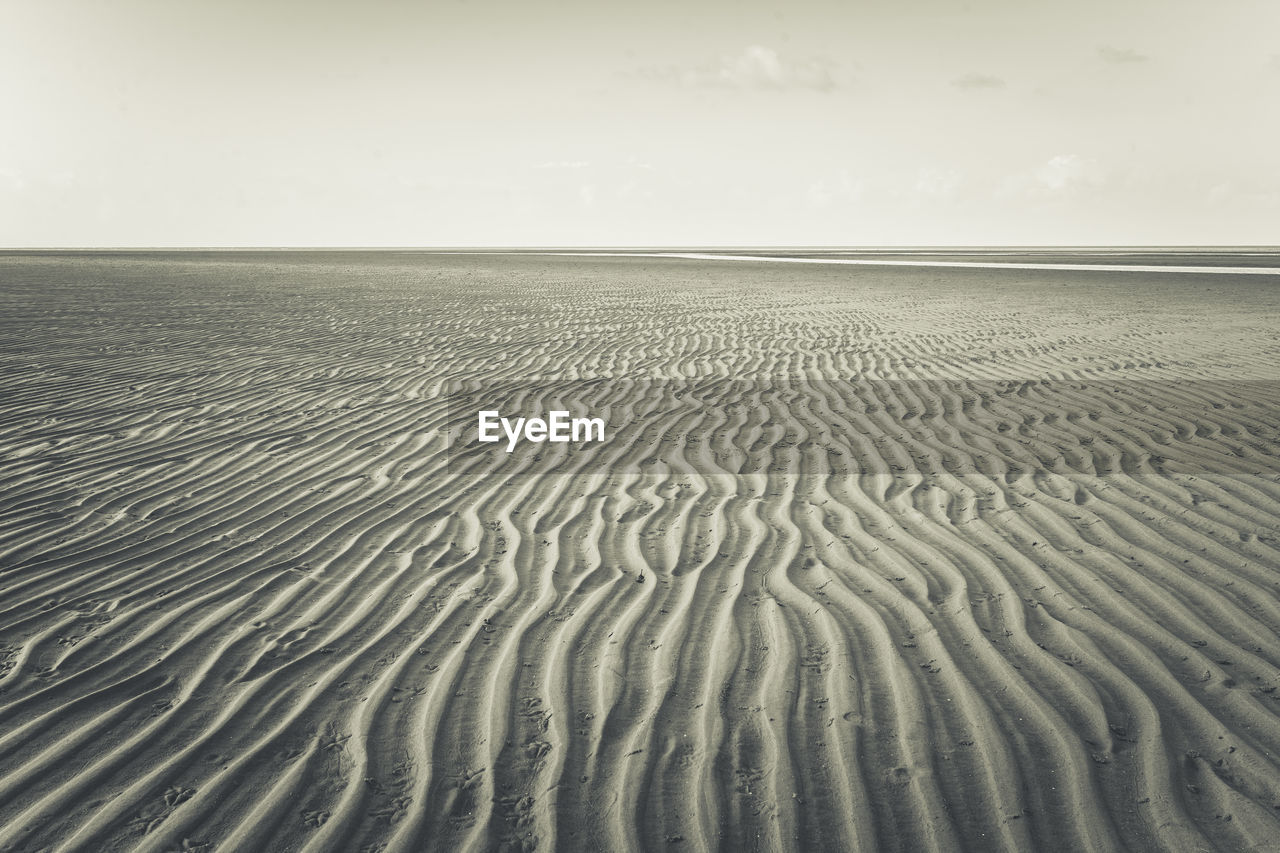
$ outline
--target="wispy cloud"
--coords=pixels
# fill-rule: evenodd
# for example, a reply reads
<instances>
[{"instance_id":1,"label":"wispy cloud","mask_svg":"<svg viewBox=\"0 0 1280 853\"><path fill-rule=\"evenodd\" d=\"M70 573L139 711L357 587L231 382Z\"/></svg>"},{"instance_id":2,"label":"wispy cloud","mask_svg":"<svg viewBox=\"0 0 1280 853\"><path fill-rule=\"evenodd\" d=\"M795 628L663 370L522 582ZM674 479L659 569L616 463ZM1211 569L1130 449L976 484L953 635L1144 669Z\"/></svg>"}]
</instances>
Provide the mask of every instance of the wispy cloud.
<instances>
[{"instance_id":1,"label":"wispy cloud","mask_svg":"<svg viewBox=\"0 0 1280 853\"><path fill-rule=\"evenodd\" d=\"M966 90L977 90L1003 88L1005 84L1005 80L997 76L975 72L964 75L952 81L952 85L958 88Z\"/></svg>"},{"instance_id":2,"label":"wispy cloud","mask_svg":"<svg viewBox=\"0 0 1280 853\"><path fill-rule=\"evenodd\" d=\"M992 186L993 198L1043 201L1090 197L1106 191L1113 184L1107 171L1096 158L1074 153L1063 153L1054 155L1038 164L1009 173L997 179Z\"/></svg>"},{"instance_id":3,"label":"wispy cloud","mask_svg":"<svg viewBox=\"0 0 1280 853\"><path fill-rule=\"evenodd\" d=\"M1054 156L1036 170L1035 177L1041 188L1054 193L1069 192L1101 186L1106 180L1100 165L1095 159L1076 154L1060 154Z\"/></svg>"},{"instance_id":4,"label":"wispy cloud","mask_svg":"<svg viewBox=\"0 0 1280 853\"><path fill-rule=\"evenodd\" d=\"M1123 64L1144 62L1148 60L1147 56L1131 48L1119 48L1112 46L1103 46L1098 48L1098 54L1104 61L1115 64Z\"/></svg>"},{"instance_id":5,"label":"wispy cloud","mask_svg":"<svg viewBox=\"0 0 1280 853\"><path fill-rule=\"evenodd\" d=\"M703 87L766 91L803 90L830 92L839 87L836 75L836 63L824 57L792 57L783 55L773 48L753 44L739 53L723 55L715 62L694 66L667 66L642 69L639 75L664 82L673 82L690 87Z\"/></svg>"}]
</instances>

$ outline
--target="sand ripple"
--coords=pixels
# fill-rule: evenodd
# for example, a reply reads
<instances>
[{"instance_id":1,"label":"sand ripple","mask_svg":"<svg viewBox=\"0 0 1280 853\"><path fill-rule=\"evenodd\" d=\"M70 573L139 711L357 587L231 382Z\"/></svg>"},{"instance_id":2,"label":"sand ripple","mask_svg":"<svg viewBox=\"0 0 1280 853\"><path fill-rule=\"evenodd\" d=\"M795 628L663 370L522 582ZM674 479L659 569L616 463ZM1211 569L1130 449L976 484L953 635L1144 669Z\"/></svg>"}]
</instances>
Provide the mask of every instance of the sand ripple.
<instances>
[{"instance_id":1,"label":"sand ripple","mask_svg":"<svg viewBox=\"0 0 1280 853\"><path fill-rule=\"evenodd\" d=\"M335 256L0 257L0 480L0 850L832 849L1271 849L1280 833L1280 292L1269 277L737 264L678 259ZM654 405L674 388L735 388L736 404L672 410L664 423L681 442L626 439L576 468L527 474L449 453L451 381L508 389L511 405L543 406L567 385L595 405L644 409L646 398L616 380L650 377Z\"/></svg>"}]
</instances>

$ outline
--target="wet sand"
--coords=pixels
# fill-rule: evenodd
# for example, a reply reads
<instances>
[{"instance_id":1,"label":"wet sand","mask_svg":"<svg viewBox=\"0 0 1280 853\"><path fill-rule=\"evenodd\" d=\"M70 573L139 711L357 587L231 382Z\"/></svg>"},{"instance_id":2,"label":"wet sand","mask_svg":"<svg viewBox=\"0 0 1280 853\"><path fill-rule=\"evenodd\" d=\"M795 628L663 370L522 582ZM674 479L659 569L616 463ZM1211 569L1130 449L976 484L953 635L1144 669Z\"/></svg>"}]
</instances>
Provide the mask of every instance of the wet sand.
<instances>
[{"instance_id":1,"label":"wet sand","mask_svg":"<svg viewBox=\"0 0 1280 853\"><path fill-rule=\"evenodd\" d=\"M787 850L1264 850L1280 835L1280 275L855 266L659 258L214 252L0 255L0 850ZM543 410L565 393L612 413L615 438L595 458L551 469L533 444L504 459L459 453L458 380Z\"/></svg>"}]
</instances>

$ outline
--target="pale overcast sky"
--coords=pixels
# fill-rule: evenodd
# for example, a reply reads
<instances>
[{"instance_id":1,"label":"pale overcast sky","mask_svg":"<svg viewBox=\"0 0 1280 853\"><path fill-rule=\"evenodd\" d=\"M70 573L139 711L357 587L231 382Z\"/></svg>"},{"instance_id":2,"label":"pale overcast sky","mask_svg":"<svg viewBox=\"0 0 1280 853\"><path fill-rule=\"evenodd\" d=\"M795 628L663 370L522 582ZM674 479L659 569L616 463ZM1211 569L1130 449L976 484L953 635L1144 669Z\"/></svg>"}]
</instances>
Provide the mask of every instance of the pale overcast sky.
<instances>
[{"instance_id":1,"label":"pale overcast sky","mask_svg":"<svg viewBox=\"0 0 1280 853\"><path fill-rule=\"evenodd\" d=\"M972 0L879 0L759 2L455 2L208 0L3 0L0 64L0 245L9 246L1229 244L1280 244L1280 3L1275 0Z\"/></svg>"}]
</instances>

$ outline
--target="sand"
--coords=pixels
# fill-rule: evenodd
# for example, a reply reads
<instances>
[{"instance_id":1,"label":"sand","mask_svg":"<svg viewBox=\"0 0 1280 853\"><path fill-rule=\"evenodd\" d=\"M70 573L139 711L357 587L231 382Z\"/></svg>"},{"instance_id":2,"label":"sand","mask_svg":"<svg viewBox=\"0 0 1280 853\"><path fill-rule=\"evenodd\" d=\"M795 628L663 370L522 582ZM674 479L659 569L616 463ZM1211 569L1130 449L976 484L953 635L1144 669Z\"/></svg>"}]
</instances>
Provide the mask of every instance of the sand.
<instances>
[{"instance_id":1,"label":"sand","mask_svg":"<svg viewBox=\"0 0 1280 853\"><path fill-rule=\"evenodd\" d=\"M707 259L328 253L23 254L0 260L0 850L1269 850L1280 830L1280 276L1145 271L778 264ZM470 417L456 382L512 407L542 408L561 399L609 410L617 435L594 456L468 454L460 444Z\"/></svg>"}]
</instances>

